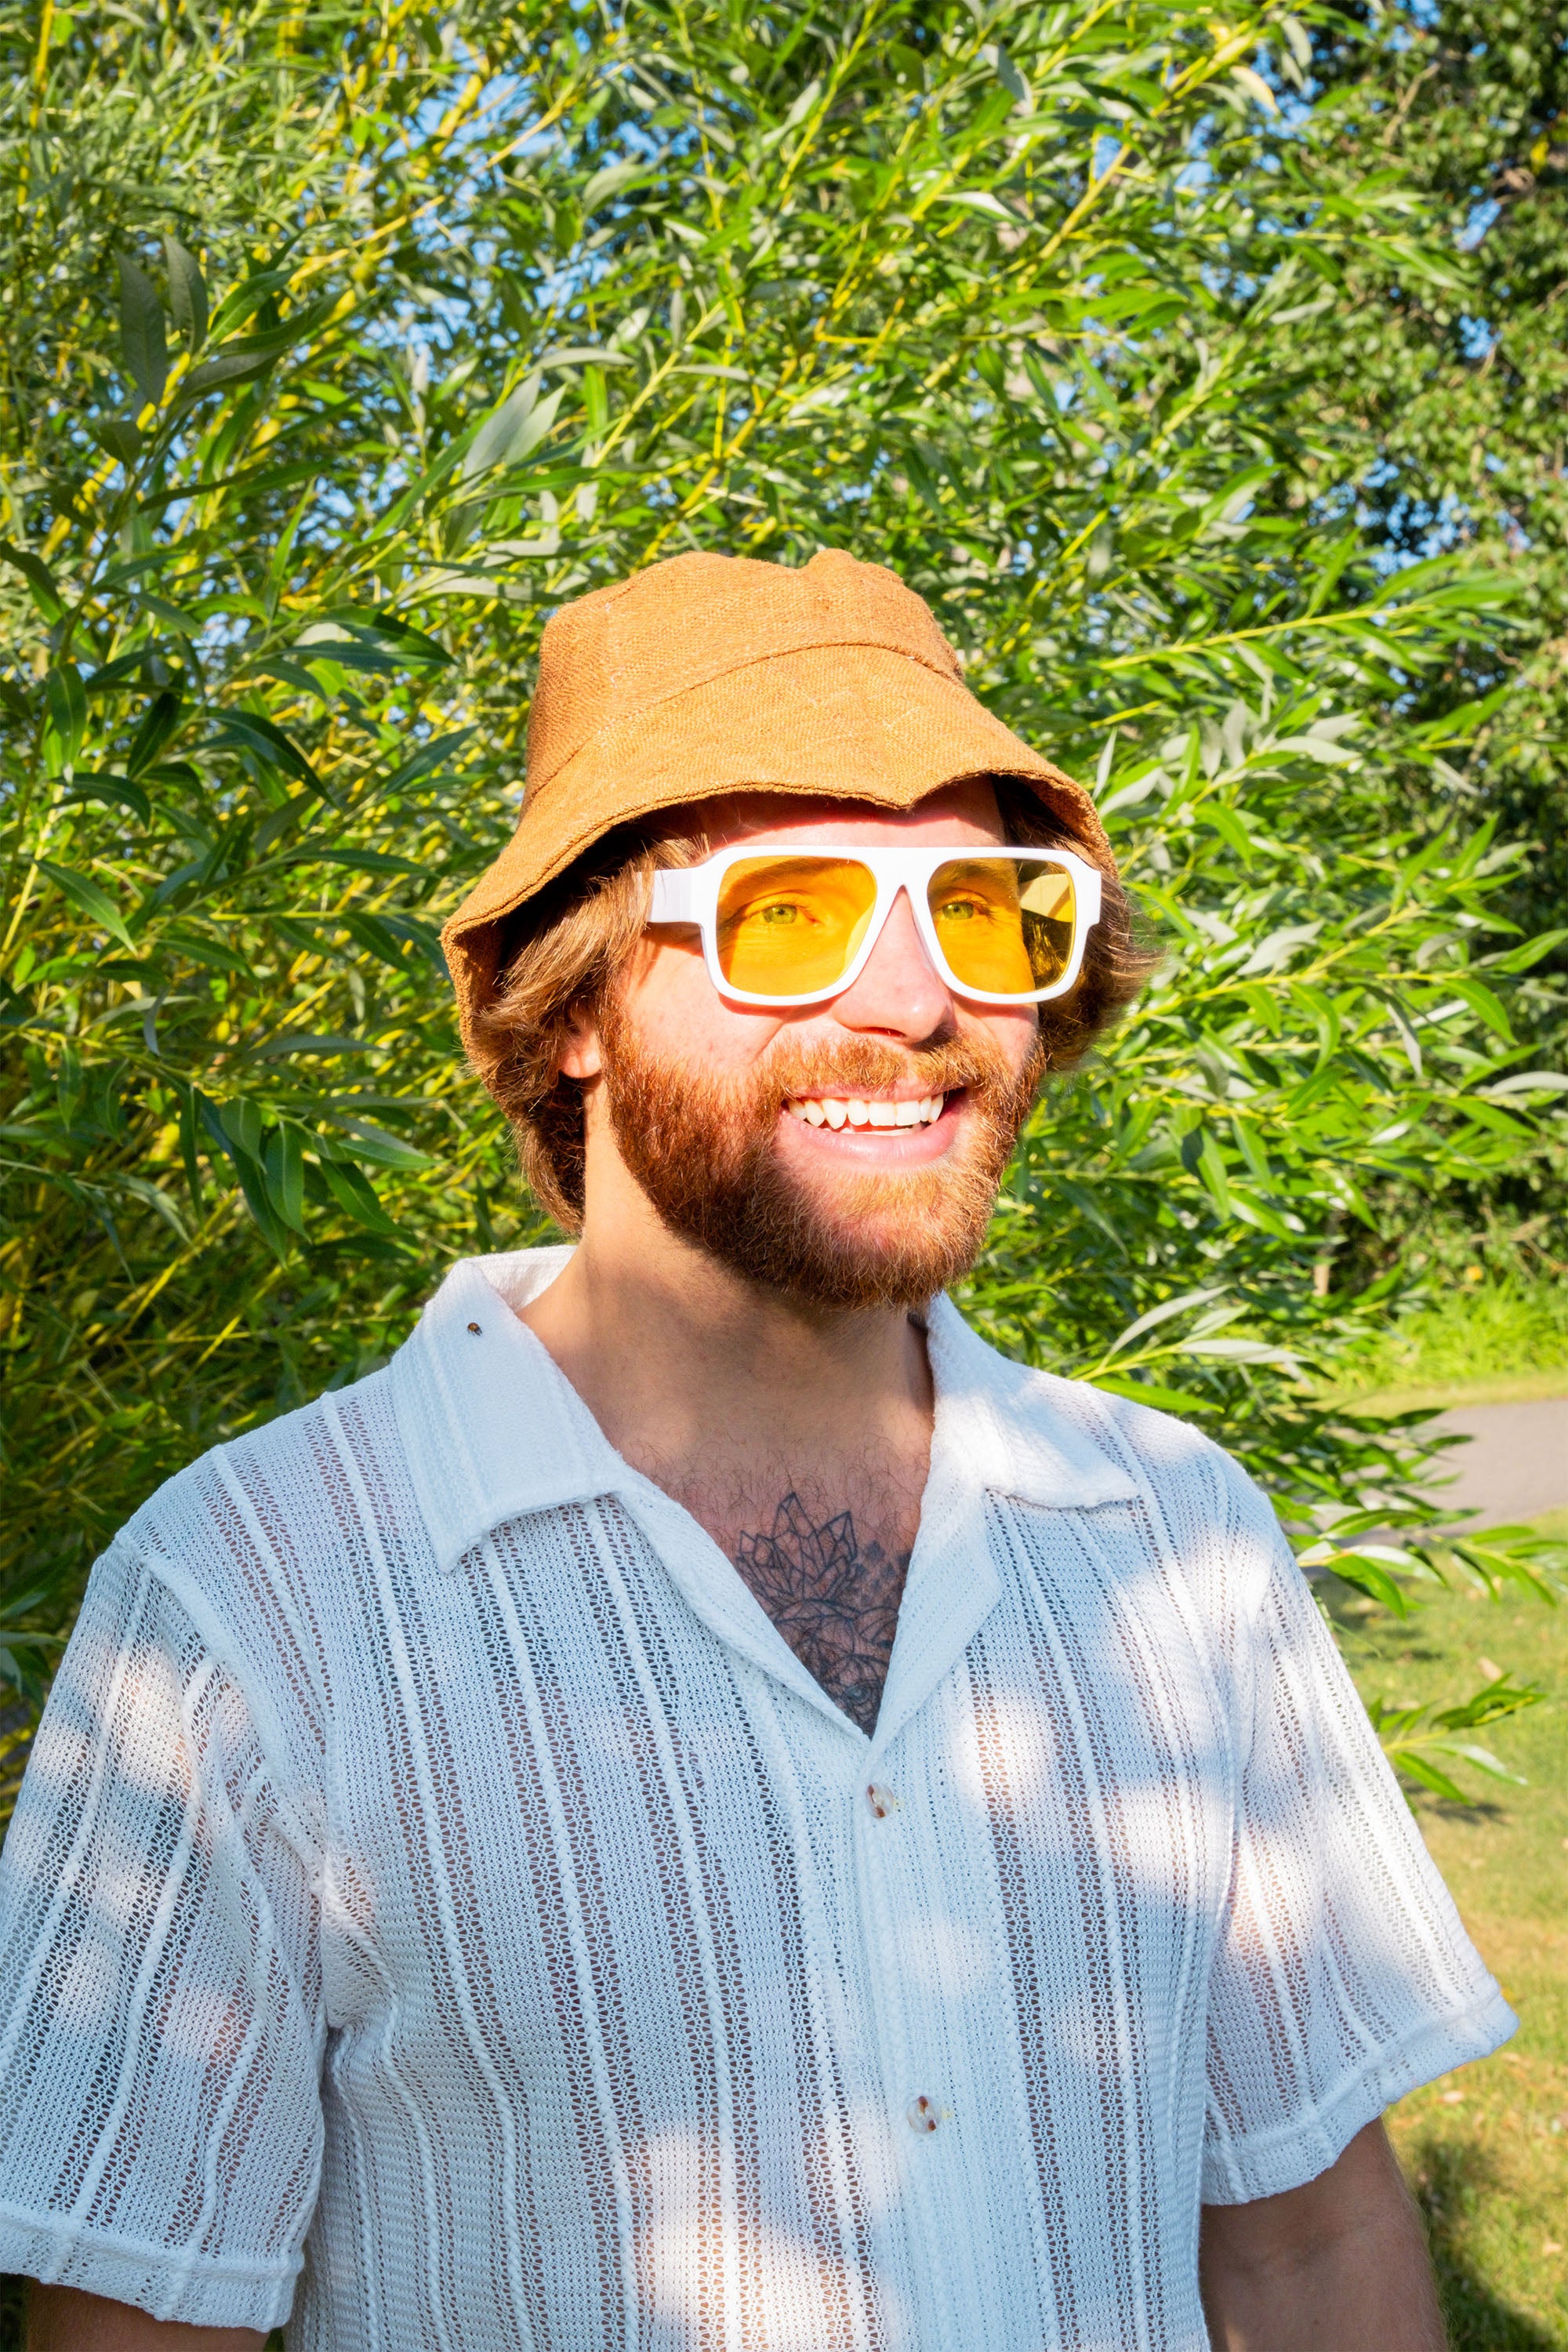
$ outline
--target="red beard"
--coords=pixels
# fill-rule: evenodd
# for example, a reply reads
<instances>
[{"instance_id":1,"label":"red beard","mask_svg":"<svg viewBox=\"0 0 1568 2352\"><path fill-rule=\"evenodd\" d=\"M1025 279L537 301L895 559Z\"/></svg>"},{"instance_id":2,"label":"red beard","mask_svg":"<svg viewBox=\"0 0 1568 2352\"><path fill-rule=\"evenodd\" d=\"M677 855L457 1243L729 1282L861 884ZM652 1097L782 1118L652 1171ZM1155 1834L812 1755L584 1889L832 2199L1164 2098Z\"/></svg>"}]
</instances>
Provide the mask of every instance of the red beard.
<instances>
[{"instance_id":1,"label":"red beard","mask_svg":"<svg viewBox=\"0 0 1568 2352\"><path fill-rule=\"evenodd\" d=\"M607 1107L622 1158L666 1224L750 1282L823 1308L918 1307L968 1272L983 1245L994 1195L1045 1067L1046 1051L1037 1036L1023 1071L1012 1069L999 1047L983 1035L902 1052L862 1037L803 1054L787 1039L744 1076L724 1080L684 1062L645 1058L618 1004L602 1007L600 1027ZM964 1135L940 1162L901 1171L846 1171L808 1188L779 1158L778 1122L786 1099L827 1095L869 1097L910 1082L922 1093L968 1092Z\"/></svg>"}]
</instances>

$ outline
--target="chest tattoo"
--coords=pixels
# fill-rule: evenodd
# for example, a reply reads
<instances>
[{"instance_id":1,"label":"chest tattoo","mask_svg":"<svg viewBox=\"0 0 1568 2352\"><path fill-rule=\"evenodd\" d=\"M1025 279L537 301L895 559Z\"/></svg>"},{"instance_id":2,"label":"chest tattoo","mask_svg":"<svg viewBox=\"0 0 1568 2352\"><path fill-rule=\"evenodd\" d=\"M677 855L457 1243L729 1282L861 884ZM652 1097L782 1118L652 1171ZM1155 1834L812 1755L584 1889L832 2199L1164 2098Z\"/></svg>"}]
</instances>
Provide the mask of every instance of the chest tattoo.
<instances>
[{"instance_id":1,"label":"chest tattoo","mask_svg":"<svg viewBox=\"0 0 1568 2352\"><path fill-rule=\"evenodd\" d=\"M910 1553L888 1553L874 1538L861 1545L847 1509L816 1527L793 1490L778 1505L771 1533L740 1533L734 1563L755 1596L795 1652L838 1706L869 1735L874 1729L889 1661Z\"/></svg>"}]
</instances>

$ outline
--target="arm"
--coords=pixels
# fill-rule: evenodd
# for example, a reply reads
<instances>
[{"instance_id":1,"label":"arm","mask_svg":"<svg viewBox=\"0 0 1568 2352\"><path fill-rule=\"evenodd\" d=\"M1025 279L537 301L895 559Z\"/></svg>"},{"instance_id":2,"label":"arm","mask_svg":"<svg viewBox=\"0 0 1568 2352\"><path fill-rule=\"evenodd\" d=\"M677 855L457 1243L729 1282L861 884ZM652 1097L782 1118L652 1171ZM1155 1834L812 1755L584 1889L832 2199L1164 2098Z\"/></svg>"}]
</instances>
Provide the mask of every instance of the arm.
<instances>
[{"instance_id":1,"label":"arm","mask_svg":"<svg viewBox=\"0 0 1568 2352\"><path fill-rule=\"evenodd\" d=\"M30 2294L27 2352L262 2352L267 2337L252 2329L193 2326L156 2320L139 2309L75 2289L34 2284Z\"/></svg>"},{"instance_id":2,"label":"arm","mask_svg":"<svg viewBox=\"0 0 1568 2352\"><path fill-rule=\"evenodd\" d=\"M323 2031L314 1853L300 1825L315 1817L304 1763L263 1749L252 1700L175 1593L128 1545L115 1544L95 1566L83 1609L52 1688L0 1863L0 2271L71 2283L34 2290L34 2352L181 2347L184 2352L255 2352L288 2306L315 2198L321 2133L319 2050ZM74 2214L84 2179L111 2182L89 2217ZM280 1752L295 1733L268 1703ZM162 2325L132 2305L159 2308L178 2324Z\"/></svg>"},{"instance_id":3,"label":"arm","mask_svg":"<svg viewBox=\"0 0 1568 2352\"><path fill-rule=\"evenodd\" d=\"M1205 2314L1215 2352L1446 2352L1447 2342L1420 2220L1407 2192L1381 2120L1362 2129L1330 2169L1300 2188L1248 2203L1203 2208L1200 2239L1200 2277Z\"/></svg>"}]
</instances>

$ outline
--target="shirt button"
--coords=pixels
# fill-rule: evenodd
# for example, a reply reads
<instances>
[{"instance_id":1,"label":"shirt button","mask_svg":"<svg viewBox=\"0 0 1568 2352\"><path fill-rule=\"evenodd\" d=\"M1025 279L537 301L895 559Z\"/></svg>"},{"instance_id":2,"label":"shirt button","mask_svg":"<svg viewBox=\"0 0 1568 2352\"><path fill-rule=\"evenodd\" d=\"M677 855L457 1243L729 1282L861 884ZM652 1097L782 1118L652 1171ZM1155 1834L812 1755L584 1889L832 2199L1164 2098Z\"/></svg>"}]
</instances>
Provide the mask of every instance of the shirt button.
<instances>
[{"instance_id":1,"label":"shirt button","mask_svg":"<svg viewBox=\"0 0 1568 2352\"><path fill-rule=\"evenodd\" d=\"M479 1335L481 1331L481 1326L477 1321L470 1321L467 1326L469 1334Z\"/></svg>"},{"instance_id":2,"label":"shirt button","mask_svg":"<svg viewBox=\"0 0 1568 2352\"><path fill-rule=\"evenodd\" d=\"M885 1820L894 1808L896 1801L891 1791L880 1784L869 1784L865 1792L866 1801L873 1816L878 1820Z\"/></svg>"},{"instance_id":3,"label":"shirt button","mask_svg":"<svg viewBox=\"0 0 1568 2352\"><path fill-rule=\"evenodd\" d=\"M926 2134L933 2133L938 2126L939 2117L934 2102L923 2095L911 2101L906 2112L908 2124L916 2132Z\"/></svg>"}]
</instances>

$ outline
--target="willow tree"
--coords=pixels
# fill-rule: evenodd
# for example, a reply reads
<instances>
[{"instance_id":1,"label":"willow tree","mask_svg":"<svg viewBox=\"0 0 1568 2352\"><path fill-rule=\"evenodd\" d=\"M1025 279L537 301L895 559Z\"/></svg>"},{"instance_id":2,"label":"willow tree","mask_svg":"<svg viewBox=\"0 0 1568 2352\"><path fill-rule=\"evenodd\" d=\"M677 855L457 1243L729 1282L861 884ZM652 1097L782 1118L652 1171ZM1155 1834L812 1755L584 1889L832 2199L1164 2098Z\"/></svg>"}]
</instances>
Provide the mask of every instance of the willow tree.
<instances>
[{"instance_id":1,"label":"willow tree","mask_svg":"<svg viewBox=\"0 0 1568 2352\"><path fill-rule=\"evenodd\" d=\"M1324 414L1342 451L1361 454L1333 477L1357 498L1362 537L1385 564L1402 564L1439 548L1458 549L1494 570L1509 595L1509 630L1473 629L1414 686L1422 717L1483 702L1484 717L1441 765L1401 780L1412 806L1495 818L1504 833L1531 845L1501 903L1528 929L1557 929L1568 900L1568 776L1563 755L1568 694L1563 651L1568 626L1568 472L1564 468L1568 291L1561 262L1568 221L1568 17L1560 0L1401 0L1372 10L1354 1L1320 12L1302 75L1312 103L1303 129L1314 180L1329 197L1378 171L1392 171L1442 268L1424 279L1388 270L1375 252L1352 264L1354 332L1329 308L1305 326L1304 362L1323 385ZM1522 1152L1480 1186L1408 1197L1407 1214L1430 1228L1440 1255L1476 1255L1475 1233L1487 1231L1494 1265L1562 1278L1568 1265L1568 1129L1560 1102L1549 1149ZM1513 1007L1534 1061L1563 1073L1568 1053L1568 941L1562 933Z\"/></svg>"},{"instance_id":2,"label":"willow tree","mask_svg":"<svg viewBox=\"0 0 1568 2352\"><path fill-rule=\"evenodd\" d=\"M1388 1178L1483 1178L1527 1139L1539 1089L1511 1041L1508 992L1534 952L1495 912L1517 853L1479 824L1398 819L1385 781L1451 758L1475 715L1412 716L1413 689L1484 610L1491 582L1441 562L1380 569L1333 489L1340 451L1300 339L1370 254L1409 278L1443 269L1386 173L1324 198L1305 167L1280 173L1268 61L1306 50L1298 20L1265 5L1221 24L1184 0L1044 6L721 5L310 11L91 5L0 12L17 90L5 151L4 783L9 1657L36 1692L93 1549L148 1486L200 1446L380 1360L454 1255L539 1234L496 1117L460 1068L435 928L512 820L539 629L563 596L692 545L797 562L825 541L891 564L932 602L986 700L1095 787L1168 964L1105 1064L1047 1097L1027 1133L964 1307L1015 1353L1198 1413L1268 1481L1302 1549L1398 1607L1427 1522L1412 1436L1329 1412L1307 1377L1394 1296L1321 1297L1314 1270ZM1430 1782L1506 1685L1445 1722L1397 1726L1401 1756ZM1540 1577L1525 1540L1466 1550L1473 1573ZM1373 1519L1415 1547L1364 1548Z\"/></svg>"}]
</instances>

